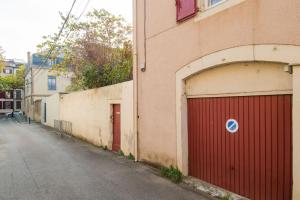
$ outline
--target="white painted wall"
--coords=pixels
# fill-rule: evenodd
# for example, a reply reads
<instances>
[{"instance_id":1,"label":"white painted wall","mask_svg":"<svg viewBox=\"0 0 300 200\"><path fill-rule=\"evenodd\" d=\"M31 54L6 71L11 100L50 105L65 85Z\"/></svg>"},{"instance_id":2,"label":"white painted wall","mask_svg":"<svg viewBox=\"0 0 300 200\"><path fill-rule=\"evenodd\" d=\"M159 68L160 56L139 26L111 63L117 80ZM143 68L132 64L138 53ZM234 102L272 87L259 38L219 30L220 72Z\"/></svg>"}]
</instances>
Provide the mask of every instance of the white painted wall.
<instances>
[{"instance_id":1,"label":"white painted wall","mask_svg":"<svg viewBox=\"0 0 300 200\"><path fill-rule=\"evenodd\" d=\"M54 120L59 120L60 118L60 100L62 95L61 93L57 93L47 98L43 98L41 105L41 122L45 125L52 127L54 127ZM45 119L45 102L46 104L46 122Z\"/></svg>"}]
</instances>

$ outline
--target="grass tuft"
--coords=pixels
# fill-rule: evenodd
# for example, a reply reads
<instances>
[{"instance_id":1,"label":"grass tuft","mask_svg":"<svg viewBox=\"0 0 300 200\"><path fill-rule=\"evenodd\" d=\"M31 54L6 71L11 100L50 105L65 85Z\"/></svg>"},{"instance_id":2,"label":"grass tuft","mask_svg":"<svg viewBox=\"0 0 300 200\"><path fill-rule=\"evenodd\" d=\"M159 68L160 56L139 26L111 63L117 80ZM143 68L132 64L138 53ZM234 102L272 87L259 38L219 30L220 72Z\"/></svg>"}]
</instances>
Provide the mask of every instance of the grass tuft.
<instances>
[{"instance_id":1,"label":"grass tuft","mask_svg":"<svg viewBox=\"0 0 300 200\"><path fill-rule=\"evenodd\" d=\"M231 200L232 199L230 195L230 194L225 195L227 196L219 197L220 200Z\"/></svg>"},{"instance_id":2,"label":"grass tuft","mask_svg":"<svg viewBox=\"0 0 300 200\"><path fill-rule=\"evenodd\" d=\"M124 157L125 155L123 151L121 150L119 150L118 153L118 155Z\"/></svg>"},{"instance_id":3,"label":"grass tuft","mask_svg":"<svg viewBox=\"0 0 300 200\"><path fill-rule=\"evenodd\" d=\"M127 157L129 160L135 160L135 158L131 152Z\"/></svg>"},{"instance_id":4,"label":"grass tuft","mask_svg":"<svg viewBox=\"0 0 300 200\"><path fill-rule=\"evenodd\" d=\"M173 182L176 183L180 183L182 180L183 176L179 169L177 167L175 168L172 166L169 167L171 168L163 167L161 169L161 175L169 179Z\"/></svg>"}]
</instances>

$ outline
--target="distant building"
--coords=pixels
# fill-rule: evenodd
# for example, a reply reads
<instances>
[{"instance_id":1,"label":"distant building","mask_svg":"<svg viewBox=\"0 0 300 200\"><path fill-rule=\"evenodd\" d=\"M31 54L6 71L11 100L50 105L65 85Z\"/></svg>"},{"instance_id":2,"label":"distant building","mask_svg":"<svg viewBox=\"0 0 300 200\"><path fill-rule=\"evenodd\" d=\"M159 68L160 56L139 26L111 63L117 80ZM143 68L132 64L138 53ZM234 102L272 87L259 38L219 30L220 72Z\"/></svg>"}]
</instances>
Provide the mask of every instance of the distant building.
<instances>
[{"instance_id":1,"label":"distant building","mask_svg":"<svg viewBox=\"0 0 300 200\"><path fill-rule=\"evenodd\" d=\"M34 68L39 67L48 68L46 67L51 68L53 65L61 63L63 60L63 58L61 57L56 58L54 61L52 60L47 59L43 56L37 53L33 53L35 54L32 54L31 59L31 63Z\"/></svg>"},{"instance_id":2,"label":"distant building","mask_svg":"<svg viewBox=\"0 0 300 200\"><path fill-rule=\"evenodd\" d=\"M16 74L16 73L20 66L24 65L25 63L25 61L16 59L8 59L6 60L5 61L5 66L0 73L0 76L6 76Z\"/></svg>"},{"instance_id":3,"label":"distant building","mask_svg":"<svg viewBox=\"0 0 300 200\"><path fill-rule=\"evenodd\" d=\"M14 111L19 111L23 110L23 90L22 88L11 91L1 91L0 94L0 114L13 112ZM1 77L6 76L12 75L16 74L20 67L21 66L25 64L25 61L17 59L8 59L6 60L5 61L5 65L0 74Z\"/></svg>"},{"instance_id":4,"label":"distant building","mask_svg":"<svg viewBox=\"0 0 300 200\"><path fill-rule=\"evenodd\" d=\"M71 85L71 73L63 74L58 74L56 71L52 70L53 65L61 62L64 58L58 58L53 61L46 60L45 57L38 54L31 54L33 55L28 54L28 63L26 68L25 83L25 114L32 119L39 121L41 116L40 115L41 100L44 98L60 92L65 92L67 86Z\"/></svg>"}]
</instances>

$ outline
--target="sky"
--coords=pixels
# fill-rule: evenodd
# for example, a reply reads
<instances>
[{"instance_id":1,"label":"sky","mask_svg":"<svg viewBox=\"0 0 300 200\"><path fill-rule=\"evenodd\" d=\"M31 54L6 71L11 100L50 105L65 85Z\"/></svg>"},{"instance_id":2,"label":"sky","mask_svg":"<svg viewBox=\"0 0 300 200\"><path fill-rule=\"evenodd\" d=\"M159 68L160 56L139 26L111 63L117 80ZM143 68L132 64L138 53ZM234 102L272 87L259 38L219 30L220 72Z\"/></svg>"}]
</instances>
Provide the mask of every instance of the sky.
<instances>
[{"instance_id":1,"label":"sky","mask_svg":"<svg viewBox=\"0 0 300 200\"><path fill-rule=\"evenodd\" d=\"M5 51L4 57L8 59L13 58L27 60L27 51L35 52L37 44L41 43L43 36L58 32L58 27L61 21L58 12L67 13L71 7L73 0L0 0L0 45ZM116 15L121 15L132 25L132 0L77 0L74 8L72 14L79 16L82 12L88 1L90 1L85 13L94 8L99 9L103 8Z\"/></svg>"}]
</instances>

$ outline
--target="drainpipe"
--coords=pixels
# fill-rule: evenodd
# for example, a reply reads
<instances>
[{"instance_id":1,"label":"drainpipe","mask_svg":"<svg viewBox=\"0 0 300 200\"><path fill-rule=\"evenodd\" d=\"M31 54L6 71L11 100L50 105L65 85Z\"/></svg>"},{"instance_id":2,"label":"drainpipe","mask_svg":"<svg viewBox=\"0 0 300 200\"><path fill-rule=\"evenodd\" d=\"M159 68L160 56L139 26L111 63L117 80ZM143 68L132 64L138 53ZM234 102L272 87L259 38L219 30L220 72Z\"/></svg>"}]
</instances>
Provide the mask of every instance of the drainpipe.
<instances>
[{"instance_id":1,"label":"drainpipe","mask_svg":"<svg viewBox=\"0 0 300 200\"><path fill-rule=\"evenodd\" d=\"M144 37L143 40L144 44L143 42L144 48L144 61L142 65L141 66L141 71L144 72L146 71L147 62L146 64L147 57L146 44L147 40L146 42L146 27L147 15L146 0L144 0L144 4L143 7L144 5L143 20L144 20L143 23L143 29L144 27L143 31L144 35L143 33Z\"/></svg>"},{"instance_id":2,"label":"drainpipe","mask_svg":"<svg viewBox=\"0 0 300 200\"><path fill-rule=\"evenodd\" d=\"M134 118L134 126L135 142L134 153L135 157L135 161L138 161L138 58L137 54L138 50L138 46L137 27L137 1L139 0L134 0L133 3L133 22L134 26L133 35L134 46L133 53L133 61L134 59L133 66L133 102L134 106L133 110Z\"/></svg>"},{"instance_id":3,"label":"drainpipe","mask_svg":"<svg viewBox=\"0 0 300 200\"><path fill-rule=\"evenodd\" d=\"M139 160L138 155L138 137L139 133L138 126L139 121L138 106L138 73L140 68L142 72L146 72L146 59L147 55L146 48L146 0L143 1L143 9L144 7L143 18L143 42L144 48L143 46L144 56L142 63L140 57L138 54L140 49L139 48L139 36L138 34L139 30L138 15L139 5L138 7L138 0L134 0L133 3L133 20L134 27L133 34L134 42L133 46L134 46L133 54L134 58L133 71L133 91L134 95L133 99L134 103L134 122L135 144L135 160L137 161ZM139 1L141 3L142 1Z\"/></svg>"},{"instance_id":4,"label":"drainpipe","mask_svg":"<svg viewBox=\"0 0 300 200\"><path fill-rule=\"evenodd\" d=\"M34 115L33 100L34 102L33 95L34 91L32 90L34 90L33 75L33 70L31 62L31 53L29 52L27 52L28 62L29 67L30 71L30 86L31 90L30 95L30 110L31 114L29 114L29 118L32 118L32 120Z\"/></svg>"},{"instance_id":5,"label":"drainpipe","mask_svg":"<svg viewBox=\"0 0 300 200\"><path fill-rule=\"evenodd\" d=\"M135 143L135 161L139 161L138 154L138 134L139 136L138 127L139 120L138 107L138 75L139 69L143 72L147 71L146 70L146 56L147 58L146 49L146 0L143 0L143 7L144 8L143 13L143 50L144 55L143 62L140 62L139 58L140 58L138 54L140 49L139 50L138 31L138 26L139 24L137 19L138 19L139 12L138 14L139 7L138 9L138 0L134 0L133 3L133 10L134 22L133 20L134 27L134 31L133 29L134 35L133 34L134 40L134 52L133 50L134 61L133 68L134 66L133 72L133 76L134 82L133 80L134 88L134 123ZM141 3L142 1L139 1Z\"/></svg>"}]
</instances>

